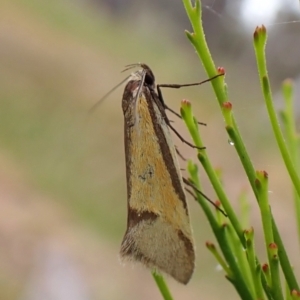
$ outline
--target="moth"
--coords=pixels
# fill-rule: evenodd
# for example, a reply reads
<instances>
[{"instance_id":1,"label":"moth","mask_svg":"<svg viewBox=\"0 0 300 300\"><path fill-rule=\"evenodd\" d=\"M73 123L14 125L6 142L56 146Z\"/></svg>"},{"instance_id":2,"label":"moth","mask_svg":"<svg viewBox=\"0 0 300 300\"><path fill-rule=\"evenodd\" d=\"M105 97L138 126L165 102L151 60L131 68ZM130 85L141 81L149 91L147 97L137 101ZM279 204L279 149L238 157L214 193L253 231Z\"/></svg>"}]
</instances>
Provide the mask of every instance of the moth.
<instances>
[{"instance_id":1,"label":"moth","mask_svg":"<svg viewBox=\"0 0 300 300\"><path fill-rule=\"evenodd\" d=\"M166 109L180 117L182 117L164 103L161 91L161 87L178 88L199 85L225 74L221 73L211 78L198 83L182 84L164 84L156 85L153 71L145 64L139 63L126 66L125 71L136 67L140 67L139 71L134 72L106 94L90 109L90 113L119 86L127 80L122 99L122 107L124 118L124 132L127 187L127 205L128 209L127 222L127 228L121 246L120 255L122 260L138 262L151 269L163 272L171 276L180 283L187 284L192 276L195 265L195 248L183 183L187 184L209 201L226 216L222 210L187 180L182 177L176 153L178 152L173 143L170 129L176 134L181 141L194 148L198 148L184 139L171 124L166 113Z\"/></svg>"},{"instance_id":2,"label":"moth","mask_svg":"<svg viewBox=\"0 0 300 300\"><path fill-rule=\"evenodd\" d=\"M123 260L137 261L149 268L158 270L168 274L181 283L187 284L193 273L195 265L195 248L182 177L170 131L171 129L185 142L172 126L166 114L167 107L164 103L160 89L160 86L156 87L154 74L146 64L129 65L128 69L139 65L141 69L131 74L127 82L122 99L122 106L124 117L124 134L125 146L128 208L127 229L121 245L120 255Z\"/></svg>"}]
</instances>

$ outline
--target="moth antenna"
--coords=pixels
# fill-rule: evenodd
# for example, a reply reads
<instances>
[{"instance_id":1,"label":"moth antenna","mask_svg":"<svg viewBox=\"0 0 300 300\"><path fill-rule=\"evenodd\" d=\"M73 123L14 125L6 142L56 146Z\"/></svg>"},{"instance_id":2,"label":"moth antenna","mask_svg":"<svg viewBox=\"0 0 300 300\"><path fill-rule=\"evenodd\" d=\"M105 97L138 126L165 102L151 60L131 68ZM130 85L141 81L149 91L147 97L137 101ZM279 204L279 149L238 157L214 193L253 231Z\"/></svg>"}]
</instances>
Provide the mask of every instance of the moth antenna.
<instances>
[{"instance_id":1,"label":"moth antenna","mask_svg":"<svg viewBox=\"0 0 300 300\"><path fill-rule=\"evenodd\" d=\"M120 72L122 73L128 70L132 69L136 67L139 67L143 64L141 63L132 63L134 64L130 64L126 65L124 70Z\"/></svg>"},{"instance_id":2,"label":"moth antenna","mask_svg":"<svg viewBox=\"0 0 300 300\"><path fill-rule=\"evenodd\" d=\"M227 217L227 215L223 209L222 209L218 206L202 192L192 183L187 179L183 177L181 178L183 178L183 182L194 189L194 190L200 194L218 210L226 217Z\"/></svg>"},{"instance_id":3,"label":"moth antenna","mask_svg":"<svg viewBox=\"0 0 300 300\"><path fill-rule=\"evenodd\" d=\"M88 113L91 114L92 114L99 105L112 93L120 86L130 78L130 75L128 76L118 84L114 87L108 92L98 101L89 109Z\"/></svg>"}]
</instances>

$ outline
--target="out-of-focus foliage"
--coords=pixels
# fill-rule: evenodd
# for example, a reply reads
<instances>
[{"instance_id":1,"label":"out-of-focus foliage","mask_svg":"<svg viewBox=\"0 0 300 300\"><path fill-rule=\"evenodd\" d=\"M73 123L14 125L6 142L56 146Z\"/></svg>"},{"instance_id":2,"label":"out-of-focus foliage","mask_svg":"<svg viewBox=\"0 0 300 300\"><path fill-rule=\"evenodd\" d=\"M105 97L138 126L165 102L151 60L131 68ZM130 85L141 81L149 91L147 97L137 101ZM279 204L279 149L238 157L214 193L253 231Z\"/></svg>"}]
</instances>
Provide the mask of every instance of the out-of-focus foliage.
<instances>
[{"instance_id":1,"label":"out-of-focus foliage","mask_svg":"<svg viewBox=\"0 0 300 300\"><path fill-rule=\"evenodd\" d=\"M249 57L253 56L252 49L247 45L251 39L250 33L241 16L242 1L224 0L203 0L203 20L208 43L215 53L214 54L233 59L238 59L243 68L256 68L250 62ZM180 1L165 0L145 1L131 0L127 1L117 0L88 0L97 4L100 10L105 6L110 14L112 18L118 18L131 23L133 27L137 28L142 25L143 27L152 26L156 29L162 23L167 27L173 39L180 43L186 44L182 32L182 28L189 28L190 25L184 12ZM287 4L281 6L274 21L270 24L269 31L273 41L269 43L267 51L273 80L280 82L289 76L295 77L299 74L300 61L297 58L300 45L300 38L298 34L299 25L295 23L299 18L299 12L290 9L288 1ZM284 59L281 53L286 53ZM281 70L281 72L276 72L276 70Z\"/></svg>"}]
</instances>

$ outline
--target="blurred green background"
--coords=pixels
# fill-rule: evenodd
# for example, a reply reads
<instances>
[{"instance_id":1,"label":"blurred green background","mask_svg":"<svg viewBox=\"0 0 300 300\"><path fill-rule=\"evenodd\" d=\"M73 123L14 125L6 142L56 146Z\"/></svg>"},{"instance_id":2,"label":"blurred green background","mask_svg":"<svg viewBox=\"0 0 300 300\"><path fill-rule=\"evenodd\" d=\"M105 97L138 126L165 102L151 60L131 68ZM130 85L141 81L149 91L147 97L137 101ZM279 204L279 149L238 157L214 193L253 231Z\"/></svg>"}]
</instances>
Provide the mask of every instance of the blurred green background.
<instances>
[{"instance_id":1,"label":"blurred green background","mask_svg":"<svg viewBox=\"0 0 300 300\"><path fill-rule=\"evenodd\" d=\"M121 108L122 87L114 92L91 116L87 111L110 89L125 77L120 72L128 63L145 62L153 69L158 83L186 83L204 80L206 76L196 55L184 34L184 30L190 27L181 2L165 1L76 1L2 0L0 4L0 146L0 299L42 300L149 299L162 299L148 271L139 266L121 265L118 256L119 248L126 226L126 198L125 161L123 145L123 118ZM290 183L274 141L260 92L251 38L256 24L245 22L242 1L204 1L204 24L209 44L217 65L225 68L229 94L244 139L256 168L267 170L270 178L270 197L275 216L297 273L300 267ZM168 105L178 111L181 99L186 98L192 102L196 117L209 126L201 128L208 152L215 167L222 170L225 188L235 208L239 211L238 195L246 190L251 209L250 224L256 228L257 245L262 261L266 261L259 215L254 198L233 147L229 144L220 112L209 83L200 87L164 92L164 98ZM189 202L197 249L197 264L195 274L187 287L168 279L170 288L176 299L225 299L238 299L235 292L205 247L205 241L214 239L202 212L190 198ZM265 16L269 35L267 52L274 92L278 91L281 81L288 76L296 78L299 68L299 23L289 23L299 18L297 11L280 9L280 13L274 12L273 18ZM185 157L193 158L195 152L173 137ZM205 176L201 174L205 193L211 198L215 196ZM170 116L183 136L189 138L181 121ZM279 95L275 105L282 106Z\"/></svg>"}]
</instances>

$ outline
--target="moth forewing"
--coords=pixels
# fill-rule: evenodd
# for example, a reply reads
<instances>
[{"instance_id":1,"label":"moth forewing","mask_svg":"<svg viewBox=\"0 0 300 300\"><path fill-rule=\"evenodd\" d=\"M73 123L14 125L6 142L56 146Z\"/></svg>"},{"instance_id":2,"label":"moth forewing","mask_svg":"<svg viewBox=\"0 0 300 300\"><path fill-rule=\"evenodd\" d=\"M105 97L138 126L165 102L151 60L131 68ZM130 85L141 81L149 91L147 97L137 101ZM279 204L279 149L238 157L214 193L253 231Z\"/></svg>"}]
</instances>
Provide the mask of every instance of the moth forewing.
<instances>
[{"instance_id":1,"label":"moth forewing","mask_svg":"<svg viewBox=\"0 0 300 300\"><path fill-rule=\"evenodd\" d=\"M120 254L122 258L140 262L150 268L162 271L170 275L180 282L187 284L193 272L195 258L194 245L186 200L180 168L177 159L176 152L166 120L167 116L163 104L155 92L154 77L150 69L143 69L144 74L140 71L133 74L126 86L124 91L122 103L125 127L125 142L128 212L127 229L122 242Z\"/></svg>"}]
</instances>

